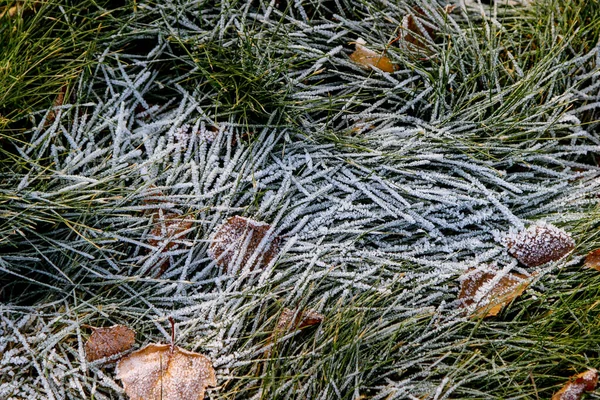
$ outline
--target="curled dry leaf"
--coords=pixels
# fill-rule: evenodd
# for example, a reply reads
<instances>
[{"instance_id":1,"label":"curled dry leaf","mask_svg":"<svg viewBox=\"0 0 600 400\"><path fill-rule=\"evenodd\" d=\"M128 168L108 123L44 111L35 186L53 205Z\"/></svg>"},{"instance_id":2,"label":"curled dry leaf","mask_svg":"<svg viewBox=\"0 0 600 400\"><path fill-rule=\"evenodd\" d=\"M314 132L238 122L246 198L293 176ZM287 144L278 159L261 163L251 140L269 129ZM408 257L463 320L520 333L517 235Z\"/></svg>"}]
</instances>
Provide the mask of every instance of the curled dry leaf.
<instances>
[{"instance_id":1,"label":"curled dry leaf","mask_svg":"<svg viewBox=\"0 0 600 400\"><path fill-rule=\"evenodd\" d=\"M255 262L251 265L251 270L257 266L266 266L276 257L281 239L276 237L259 249L260 244L265 238L271 226L263 222L255 221L251 219L239 216L235 216L230 218L221 226L217 230L213 237L212 243L209 248L209 255L220 265L225 267L227 271L231 270L237 265L243 266L247 263L256 251L260 251L256 258Z\"/></svg>"},{"instance_id":2,"label":"curled dry leaf","mask_svg":"<svg viewBox=\"0 0 600 400\"><path fill-rule=\"evenodd\" d=\"M402 27L399 39L401 40L401 45L408 43L414 46L424 49L428 47L428 43L427 42L434 39L435 35L433 27L425 22L423 18L425 15L421 8L414 8L414 13L406 15L403 19L402 23Z\"/></svg>"},{"instance_id":3,"label":"curled dry leaf","mask_svg":"<svg viewBox=\"0 0 600 400\"><path fill-rule=\"evenodd\" d=\"M149 344L149 345L125 357L117 363L116 377L123 381L124 389L131 400L202 400L207 387L217 386L216 378L214 369L210 360L204 355L188 351L179 347L165 344Z\"/></svg>"},{"instance_id":4,"label":"curled dry leaf","mask_svg":"<svg viewBox=\"0 0 600 400\"><path fill-rule=\"evenodd\" d=\"M115 325L115 326L104 328L93 328L94 331L86 343L85 348L86 357L87 361L93 361L114 355L129 350L135 342L135 332L131 329L122 325Z\"/></svg>"},{"instance_id":5,"label":"curled dry leaf","mask_svg":"<svg viewBox=\"0 0 600 400\"><path fill-rule=\"evenodd\" d=\"M355 51L350 55L350 59L364 69L371 69L375 67L385 72L391 73L395 71L396 67L384 53L378 53L365 47L366 42L362 39L358 39L355 43Z\"/></svg>"},{"instance_id":6,"label":"curled dry leaf","mask_svg":"<svg viewBox=\"0 0 600 400\"><path fill-rule=\"evenodd\" d=\"M576 375L569 378L569 381L557 392L552 396L552 400L579 400L585 392L593 391L596 388L598 380L598 371L594 369L591 369L587 371Z\"/></svg>"},{"instance_id":7,"label":"curled dry leaf","mask_svg":"<svg viewBox=\"0 0 600 400\"><path fill-rule=\"evenodd\" d=\"M187 235L187 231L192 227L194 219L189 216L183 216L173 213L160 217L158 222L155 227L151 230L148 244L154 247L161 247L163 252L177 249ZM159 264L159 270L158 277L166 270L168 261L167 259L162 259Z\"/></svg>"},{"instance_id":8,"label":"curled dry leaf","mask_svg":"<svg viewBox=\"0 0 600 400\"><path fill-rule=\"evenodd\" d=\"M490 286L495 274L487 272L476 271L472 269L466 272L466 276L462 278L459 296L464 307L477 306L471 315L472 318L488 317L497 315L503 307L522 294L530 282L525 275L510 273L504 276L495 285ZM479 291L483 291L483 295L475 305L476 297Z\"/></svg>"},{"instance_id":9,"label":"curled dry leaf","mask_svg":"<svg viewBox=\"0 0 600 400\"><path fill-rule=\"evenodd\" d=\"M586 267L595 269L600 271L600 249L596 249L588 253L585 260L584 266Z\"/></svg>"},{"instance_id":10,"label":"curled dry leaf","mask_svg":"<svg viewBox=\"0 0 600 400\"><path fill-rule=\"evenodd\" d=\"M312 310L302 311L297 312L291 309L285 308L281 314L276 327L276 331L280 332L283 331L290 331L307 327L319 324L323 321L324 317L323 315Z\"/></svg>"},{"instance_id":11,"label":"curled dry leaf","mask_svg":"<svg viewBox=\"0 0 600 400\"><path fill-rule=\"evenodd\" d=\"M574 241L567 232L550 224L544 223L540 223L529 227L529 228L514 235L510 235L505 239L509 254L510 254L526 266L531 267L539 266L551 261L557 261L564 257L572 251L575 245Z\"/></svg>"}]
</instances>

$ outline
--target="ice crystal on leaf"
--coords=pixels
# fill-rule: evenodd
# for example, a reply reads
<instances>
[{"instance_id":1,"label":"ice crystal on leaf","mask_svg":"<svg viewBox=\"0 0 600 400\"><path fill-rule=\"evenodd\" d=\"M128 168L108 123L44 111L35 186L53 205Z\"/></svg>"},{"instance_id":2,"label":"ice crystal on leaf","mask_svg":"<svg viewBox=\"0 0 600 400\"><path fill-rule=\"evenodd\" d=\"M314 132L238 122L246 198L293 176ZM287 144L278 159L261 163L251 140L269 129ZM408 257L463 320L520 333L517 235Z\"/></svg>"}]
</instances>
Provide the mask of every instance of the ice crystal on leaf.
<instances>
[{"instance_id":1,"label":"ice crystal on leaf","mask_svg":"<svg viewBox=\"0 0 600 400\"><path fill-rule=\"evenodd\" d=\"M505 240L509 253L523 264L529 267L536 267L552 261L560 260L572 251L575 245L574 241L567 232L550 224L544 223L539 223L531 226L527 229L512 235L508 235Z\"/></svg>"},{"instance_id":2,"label":"ice crystal on leaf","mask_svg":"<svg viewBox=\"0 0 600 400\"><path fill-rule=\"evenodd\" d=\"M598 379L598 371L594 369L589 370L571 377L567 383L557 392L552 396L552 400L580 400L584 393L594 391L597 385Z\"/></svg>"},{"instance_id":3,"label":"ice crystal on leaf","mask_svg":"<svg viewBox=\"0 0 600 400\"><path fill-rule=\"evenodd\" d=\"M210 256L220 265L224 266L226 270L233 271L241 267L245 266L247 262L251 261L250 268L267 265L277 256L277 252L281 239L277 237L272 239L269 237L270 225L266 223L255 221L251 219L239 216L227 218L226 222L219 227L213 237L209 250Z\"/></svg>"},{"instance_id":4,"label":"ice crystal on leaf","mask_svg":"<svg viewBox=\"0 0 600 400\"><path fill-rule=\"evenodd\" d=\"M115 326L104 328L95 328L92 334L85 345L86 360L93 361L118 354L128 350L132 347L135 342L135 332L126 326L120 325L115 325Z\"/></svg>"},{"instance_id":5,"label":"ice crystal on leaf","mask_svg":"<svg viewBox=\"0 0 600 400\"><path fill-rule=\"evenodd\" d=\"M206 356L166 344L150 344L145 347L121 359L117 365L116 375L123 383L125 391L131 400L203 400L206 387L217 385L214 369L210 361Z\"/></svg>"}]
</instances>

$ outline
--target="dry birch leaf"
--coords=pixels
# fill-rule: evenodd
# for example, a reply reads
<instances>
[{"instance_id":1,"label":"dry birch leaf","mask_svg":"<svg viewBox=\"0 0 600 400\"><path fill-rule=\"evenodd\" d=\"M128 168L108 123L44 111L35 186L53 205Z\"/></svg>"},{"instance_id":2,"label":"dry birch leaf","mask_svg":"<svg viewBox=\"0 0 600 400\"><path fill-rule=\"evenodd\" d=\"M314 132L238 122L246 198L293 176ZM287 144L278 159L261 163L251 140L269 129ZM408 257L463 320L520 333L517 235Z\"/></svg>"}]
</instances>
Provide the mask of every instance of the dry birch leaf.
<instances>
[{"instance_id":1,"label":"dry birch leaf","mask_svg":"<svg viewBox=\"0 0 600 400\"><path fill-rule=\"evenodd\" d=\"M350 59L364 69L370 69L375 67L385 72L391 73L395 71L396 67L392 64L390 60L384 53L380 54L365 47L366 42L362 39L358 39L355 43L355 51L350 55Z\"/></svg>"},{"instance_id":2,"label":"dry birch leaf","mask_svg":"<svg viewBox=\"0 0 600 400\"><path fill-rule=\"evenodd\" d=\"M527 287L529 283L526 276L514 273L510 273L504 276L494 285L490 288L490 283L495 276L493 273L469 270L462 281L459 296L463 303L463 307L477 306L471 315L472 318L488 317L497 315L503 307L513 301L516 297L520 296ZM485 292L480 300L475 304L476 296L480 290Z\"/></svg>"},{"instance_id":3,"label":"dry birch leaf","mask_svg":"<svg viewBox=\"0 0 600 400\"><path fill-rule=\"evenodd\" d=\"M569 381L557 392L552 396L552 400L579 400L585 392L593 391L596 388L598 380L598 371L594 369L591 369L587 371L576 375L569 378Z\"/></svg>"},{"instance_id":4,"label":"dry birch leaf","mask_svg":"<svg viewBox=\"0 0 600 400\"><path fill-rule=\"evenodd\" d=\"M285 308L280 316L276 327L276 331L290 331L307 327L319 324L323 321L324 317L323 315L312 310L302 311L297 312L291 309Z\"/></svg>"},{"instance_id":5,"label":"dry birch leaf","mask_svg":"<svg viewBox=\"0 0 600 400\"><path fill-rule=\"evenodd\" d=\"M220 227L214 235L212 242L209 248L209 255L220 265L225 267L227 271L231 271L236 265L244 266L258 249L260 244L266 236L271 227L269 224L238 216L235 216L230 218ZM255 262L251 266L251 270L257 266L266 266L276 257L280 242L280 237L275 237L270 243L266 243L260 254L258 254Z\"/></svg>"},{"instance_id":6,"label":"dry birch leaf","mask_svg":"<svg viewBox=\"0 0 600 400\"><path fill-rule=\"evenodd\" d=\"M194 220L188 216L183 216L173 213L171 214L167 214L160 218L157 224L150 233L148 244L154 247L161 247L163 252L167 252L178 248L187 235L188 231L192 226ZM164 259L159 262L159 271L157 277L163 274L166 269L168 260Z\"/></svg>"},{"instance_id":7,"label":"dry birch leaf","mask_svg":"<svg viewBox=\"0 0 600 400\"><path fill-rule=\"evenodd\" d=\"M86 343L85 348L86 357L87 361L93 361L114 355L129 350L135 342L135 332L126 326L120 325L115 325L115 326L104 328L93 328L94 331Z\"/></svg>"},{"instance_id":8,"label":"dry birch leaf","mask_svg":"<svg viewBox=\"0 0 600 400\"><path fill-rule=\"evenodd\" d=\"M509 254L510 254L526 266L531 267L539 266L551 261L557 261L564 257L572 251L575 245L574 241L567 232L550 224L544 223L533 225L515 235L511 235L506 238L506 242Z\"/></svg>"},{"instance_id":9,"label":"dry birch leaf","mask_svg":"<svg viewBox=\"0 0 600 400\"><path fill-rule=\"evenodd\" d=\"M596 249L588 253L585 260L584 266L586 267L595 269L600 271L600 249Z\"/></svg>"},{"instance_id":10,"label":"dry birch leaf","mask_svg":"<svg viewBox=\"0 0 600 400\"><path fill-rule=\"evenodd\" d=\"M123 381L124 390L131 400L202 400L207 387L217 386L216 378L214 369L210 360L204 355L188 351L179 347L165 344L150 344L145 347L125 357L117 363L116 377Z\"/></svg>"}]
</instances>

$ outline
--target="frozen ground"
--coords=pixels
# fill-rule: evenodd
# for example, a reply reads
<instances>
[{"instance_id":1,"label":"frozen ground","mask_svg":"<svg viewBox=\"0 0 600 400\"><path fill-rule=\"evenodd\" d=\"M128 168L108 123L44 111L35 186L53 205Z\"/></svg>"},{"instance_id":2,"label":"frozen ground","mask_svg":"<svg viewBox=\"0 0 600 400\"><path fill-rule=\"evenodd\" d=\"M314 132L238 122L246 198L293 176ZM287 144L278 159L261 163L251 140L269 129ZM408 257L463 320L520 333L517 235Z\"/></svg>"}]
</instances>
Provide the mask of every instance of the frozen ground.
<instances>
[{"instance_id":1,"label":"frozen ground","mask_svg":"<svg viewBox=\"0 0 600 400\"><path fill-rule=\"evenodd\" d=\"M436 28L426 50L393 42L386 54L399 68L392 73L363 69L348 58L358 37L379 52L398 35L403 19L415 10L403 2L371 1L291 2L286 8L276 1L208 4L204 1L139 1L128 25L99 56L100 64L79 80L74 96L57 109L56 117L47 109L31 115L30 141L19 147L19 156L28 162L28 172L15 178L9 210L15 213L15 249L0 256L5 302L0 308L0 399L122 398L124 394L110 364L86 362L83 348L90 331L84 325L106 326L121 322L137 331L138 344L171 340L167 317L176 319L178 346L208 355L215 365L219 386L208 391L207 398L389 399L412 398L498 398L487 380L492 375L509 376L516 366L478 356L486 339L499 346L518 333L528 316L526 307L554 287L567 287L581 266L581 245L568 259L526 268L509 255L503 238L542 220L570 232L579 246L594 222L600 171L593 154L600 150L594 115L599 103L598 45L584 53L550 57L523 64L519 36L502 25L519 17L520 9L480 6L446 15L440 3L420 2L419 22ZM512 271L533 278L533 285L501 316L507 325L489 327L498 337L473 338L477 323L466 316L457 297L462 274L473 268L494 273L499 278ZM267 223L270 228L253 256L258 259L274 237L280 237L279 253L266 264L252 270L252 259L240 257L235 268L225 268L211 257L210 246L221 223L236 215ZM289 334L271 349L270 334L284 307L316 310L326 317L319 327ZM174 246L165 242L167 215L192 221L179 235ZM527 383L505 380L501 393L516 395ZM519 338L523 349L535 338Z\"/></svg>"}]
</instances>

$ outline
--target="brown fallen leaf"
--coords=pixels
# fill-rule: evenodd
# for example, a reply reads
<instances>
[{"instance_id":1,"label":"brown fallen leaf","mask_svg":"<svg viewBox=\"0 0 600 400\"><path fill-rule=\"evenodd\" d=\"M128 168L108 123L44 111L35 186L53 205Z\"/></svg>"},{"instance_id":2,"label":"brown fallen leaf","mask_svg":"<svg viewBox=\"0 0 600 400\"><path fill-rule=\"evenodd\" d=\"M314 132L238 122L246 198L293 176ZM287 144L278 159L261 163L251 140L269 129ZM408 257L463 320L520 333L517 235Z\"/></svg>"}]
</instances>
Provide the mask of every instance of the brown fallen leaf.
<instances>
[{"instance_id":1,"label":"brown fallen leaf","mask_svg":"<svg viewBox=\"0 0 600 400\"><path fill-rule=\"evenodd\" d=\"M359 38L355 43L355 51L350 55L350 59L364 69L371 69L374 67L386 72L391 73L395 71L396 67L384 53L378 53L365 47L366 42L362 39Z\"/></svg>"},{"instance_id":2,"label":"brown fallen leaf","mask_svg":"<svg viewBox=\"0 0 600 400\"><path fill-rule=\"evenodd\" d=\"M489 317L497 315L503 307L511 302L517 297L521 295L530 283L526 276L515 273L509 273L502 277L494 286L490 288L489 284L496 275L492 273L477 271L470 269L465 275L461 282L459 297L462 301L462 306L465 307L477 306L470 316L473 318ZM475 304L475 297L480 290L485 290L486 292L480 300Z\"/></svg>"},{"instance_id":3,"label":"brown fallen leaf","mask_svg":"<svg viewBox=\"0 0 600 400\"><path fill-rule=\"evenodd\" d=\"M576 375L569 378L569 381L557 392L552 396L552 400L579 400L585 392L593 391L596 388L598 380L598 371L595 369L590 369L587 371Z\"/></svg>"},{"instance_id":4,"label":"brown fallen leaf","mask_svg":"<svg viewBox=\"0 0 600 400\"><path fill-rule=\"evenodd\" d=\"M219 265L225 267L227 272L237 265L241 267L246 264L257 250L260 244L266 236L271 227L268 223L255 221L251 219L239 216L235 216L230 218L222 225L218 229L214 235L209 248L209 254ZM268 243L266 243L260 254L258 254L256 260L250 267L252 269L258 266L262 267L268 265L277 255L281 239L280 237L275 237Z\"/></svg>"},{"instance_id":5,"label":"brown fallen leaf","mask_svg":"<svg viewBox=\"0 0 600 400\"><path fill-rule=\"evenodd\" d=\"M61 87L61 88L58 94L53 103L53 107L58 107L63 105L66 92L67 92L67 86L66 84ZM58 116L58 111L52 110L48 113L48 116L45 122L45 126L50 124L55 121L57 114Z\"/></svg>"},{"instance_id":6,"label":"brown fallen leaf","mask_svg":"<svg viewBox=\"0 0 600 400\"><path fill-rule=\"evenodd\" d=\"M585 260L584 266L586 267L595 269L600 271L600 249L596 249L588 253Z\"/></svg>"},{"instance_id":7,"label":"brown fallen leaf","mask_svg":"<svg viewBox=\"0 0 600 400\"><path fill-rule=\"evenodd\" d=\"M297 311L287 308L285 308L281 314L276 326L276 332L290 331L307 327L319 324L323 321L324 317L323 315L312 310L302 311L295 312Z\"/></svg>"},{"instance_id":8,"label":"brown fallen leaf","mask_svg":"<svg viewBox=\"0 0 600 400\"><path fill-rule=\"evenodd\" d=\"M129 350L135 342L135 332L126 326L120 325L117 325L105 328L93 328L94 330L85 345L86 360L90 362L117 354Z\"/></svg>"},{"instance_id":9,"label":"brown fallen leaf","mask_svg":"<svg viewBox=\"0 0 600 400\"><path fill-rule=\"evenodd\" d=\"M194 220L192 217L179 215L180 214L171 213L159 217L158 223L156 225L150 232L148 240L148 244L154 247L161 247L163 252L167 252L178 248L189 232L187 231L192 227ZM164 258L160 262L158 266L159 270L157 277L161 275L166 271L168 259Z\"/></svg>"},{"instance_id":10,"label":"brown fallen leaf","mask_svg":"<svg viewBox=\"0 0 600 400\"><path fill-rule=\"evenodd\" d=\"M402 27L399 38L402 43L408 43L419 48L424 49L428 47L428 41L433 40L435 36L433 27L426 23L423 18L425 16L424 12L421 8L417 7L413 9L415 13L408 14L403 18Z\"/></svg>"},{"instance_id":11,"label":"brown fallen leaf","mask_svg":"<svg viewBox=\"0 0 600 400\"><path fill-rule=\"evenodd\" d=\"M188 351L177 346L165 344L149 344L143 348L130 354L119 361L116 370L116 377L123 381L124 390L131 400L203 400L206 388L216 386L217 382L214 369L209 358L201 354Z\"/></svg>"},{"instance_id":12,"label":"brown fallen leaf","mask_svg":"<svg viewBox=\"0 0 600 400\"><path fill-rule=\"evenodd\" d=\"M568 233L550 224L544 223L540 223L531 226L527 229L516 234L510 235L505 239L509 254L528 267L534 267L539 266L551 261L557 261L564 257L574 249L575 243Z\"/></svg>"}]
</instances>

